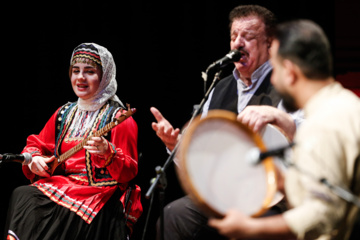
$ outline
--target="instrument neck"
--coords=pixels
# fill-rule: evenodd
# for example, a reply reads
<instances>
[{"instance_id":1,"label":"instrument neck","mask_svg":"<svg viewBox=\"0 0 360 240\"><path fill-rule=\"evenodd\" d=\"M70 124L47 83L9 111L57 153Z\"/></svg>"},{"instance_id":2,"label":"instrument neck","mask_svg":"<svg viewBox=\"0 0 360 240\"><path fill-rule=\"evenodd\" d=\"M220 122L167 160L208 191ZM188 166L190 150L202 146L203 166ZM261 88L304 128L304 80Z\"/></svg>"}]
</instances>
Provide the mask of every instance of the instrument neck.
<instances>
[{"instance_id":1,"label":"instrument neck","mask_svg":"<svg viewBox=\"0 0 360 240\"><path fill-rule=\"evenodd\" d=\"M59 156L59 163L60 163L66 160L82 149L90 139L92 137L98 137L102 136L107 133L114 127L118 124L115 122L110 122L104 127L90 135L84 139L78 144L66 152Z\"/></svg>"}]
</instances>

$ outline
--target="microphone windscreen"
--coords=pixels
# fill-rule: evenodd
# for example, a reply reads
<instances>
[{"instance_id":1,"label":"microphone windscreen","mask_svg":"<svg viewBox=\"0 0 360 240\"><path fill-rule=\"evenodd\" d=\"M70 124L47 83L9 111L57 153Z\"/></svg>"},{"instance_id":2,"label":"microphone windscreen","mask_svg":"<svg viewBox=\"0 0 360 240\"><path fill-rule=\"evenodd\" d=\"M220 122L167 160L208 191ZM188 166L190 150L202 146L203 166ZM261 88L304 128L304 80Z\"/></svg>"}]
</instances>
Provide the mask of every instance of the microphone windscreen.
<instances>
[{"instance_id":1,"label":"microphone windscreen","mask_svg":"<svg viewBox=\"0 0 360 240\"><path fill-rule=\"evenodd\" d=\"M231 58L233 62L235 62L239 61L242 55L242 54L239 50L235 49L234 49L230 51L230 54L232 54L232 57Z\"/></svg>"},{"instance_id":2,"label":"microphone windscreen","mask_svg":"<svg viewBox=\"0 0 360 240\"><path fill-rule=\"evenodd\" d=\"M256 165L257 164L261 161L260 158L260 150L258 148L254 147L255 148L251 148L246 154L245 158L246 162L252 165Z\"/></svg>"}]
</instances>

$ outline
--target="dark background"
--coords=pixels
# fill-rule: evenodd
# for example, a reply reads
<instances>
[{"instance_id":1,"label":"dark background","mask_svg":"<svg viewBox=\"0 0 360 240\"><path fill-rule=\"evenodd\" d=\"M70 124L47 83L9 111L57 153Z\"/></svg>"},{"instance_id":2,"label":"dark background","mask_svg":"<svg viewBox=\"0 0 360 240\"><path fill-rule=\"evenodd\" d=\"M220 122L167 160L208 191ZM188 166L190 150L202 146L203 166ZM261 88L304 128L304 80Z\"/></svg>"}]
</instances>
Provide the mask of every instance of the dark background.
<instances>
[{"instance_id":1,"label":"dark background","mask_svg":"<svg viewBox=\"0 0 360 240\"><path fill-rule=\"evenodd\" d=\"M138 148L141 155L139 162L139 172L135 182L142 187L144 213L137 223L133 239L141 239L150 200L143 198L150 185L150 179L155 177L155 167L164 164L168 156L163 145L151 128L151 123L154 119L149 110L151 106L156 106L175 127L182 127L191 116L193 104L199 104L203 96L203 84L201 73L209 64L225 55L229 50L228 14L233 7L242 4L260 4L274 12L280 21L301 18L312 19L323 27L331 42L334 55L335 76L356 73L351 82L360 87L358 74L360 69L359 5L356 1L343 0L324 1L322 5L314 5L317 1L312 0L292 1L279 0L265 1L222 1L167 1L163 3L147 1L78 1L41 4L30 2L24 4L16 3L9 3L3 8L1 33L2 39L1 54L2 58L1 91L1 115L0 153L20 153L25 145L27 136L39 132L56 109L68 101L76 101L68 75L68 69L72 50L79 44L85 42L95 42L107 48L113 54L117 67L118 95L123 102L129 103L138 110L134 116L139 128L139 137ZM6 163L0 167L0 189L1 193L0 212L0 236L2 236L8 201L12 190L18 186L29 183L22 174L20 163ZM171 164L167 172L168 183L165 202L170 202L183 194ZM145 239L154 239L155 222L159 214L159 201L156 193ZM231 66L225 71L231 71Z\"/></svg>"}]
</instances>

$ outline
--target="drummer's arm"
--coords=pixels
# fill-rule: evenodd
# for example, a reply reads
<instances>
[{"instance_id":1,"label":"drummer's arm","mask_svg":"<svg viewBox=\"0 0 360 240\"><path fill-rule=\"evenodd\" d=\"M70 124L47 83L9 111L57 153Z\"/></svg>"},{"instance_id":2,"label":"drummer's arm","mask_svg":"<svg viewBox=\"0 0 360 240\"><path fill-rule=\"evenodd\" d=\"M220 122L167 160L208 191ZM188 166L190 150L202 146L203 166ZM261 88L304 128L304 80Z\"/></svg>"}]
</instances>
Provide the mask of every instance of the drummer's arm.
<instances>
[{"instance_id":1,"label":"drummer's arm","mask_svg":"<svg viewBox=\"0 0 360 240\"><path fill-rule=\"evenodd\" d=\"M255 132L259 132L267 123L272 124L276 126L281 129L286 136L292 141L296 130L296 125L293 117L289 114L277 108L270 106L263 105L259 106L248 106L238 115L237 120L246 125Z\"/></svg>"},{"instance_id":2,"label":"drummer's arm","mask_svg":"<svg viewBox=\"0 0 360 240\"><path fill-rule=\"evenodd\" d=\"M245 215L236 210L229 210L223 219L217 219L213 218L209 219L208 224L212 227L216 228L219 232L221 234L229 238L264 239L296 239L296 236L292 232L285 220L282 214L267 217L257 218L252 218Z\"/></svg>"}]
</instances>

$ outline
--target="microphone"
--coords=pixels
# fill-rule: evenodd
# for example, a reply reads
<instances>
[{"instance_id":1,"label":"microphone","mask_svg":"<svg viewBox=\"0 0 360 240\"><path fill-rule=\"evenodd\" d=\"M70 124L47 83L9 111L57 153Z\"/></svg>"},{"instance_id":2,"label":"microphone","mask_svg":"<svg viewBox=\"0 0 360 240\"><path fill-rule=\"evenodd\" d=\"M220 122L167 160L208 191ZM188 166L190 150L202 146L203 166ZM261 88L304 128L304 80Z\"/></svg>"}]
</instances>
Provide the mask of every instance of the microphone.
<instances>
[{"instance_id":1,"label":"microphone","mask_svg":"<svg viewBox=\"0 0 360 240\"><path fill-rule=\"evenodd\" d=\"M206 71L207 72L211 69L215 68L218 69L219 69L225 66L230 63L239 61L241 57L244 54L239 51L240 50L234 49L232 50L222 58L213 63L209 65Z\"/></svg>"},{"instance_id":2,"label":"microphone","mask_svg":"<svg viewBox=\"0 0 360 240\"><path fill-rule=\"evenodd\" d=\"M290 144L285 146L269 150L264 152L259 152L261 151L257 148L253 148L249 150L246 156L246 161L251 164L253 165L257 165L258 164L262 161L268 157L278 156L279 157L283 157L285 152L288 148L290 148L296 144L294 143L290 143Z\"/></svg>"},{"instance_id":3,"label":"microphone","mask_svg":"<svg viewBox=\"0 0 360 240\"><path fill-rule=\"evenodd\" d=\"M5 162L18 162L23 164L24 165L28 165L32 160L32 155L29 153L18 154L4 153L5 154L0 154L0 163Z\"/></svg>"}]
</instances>

